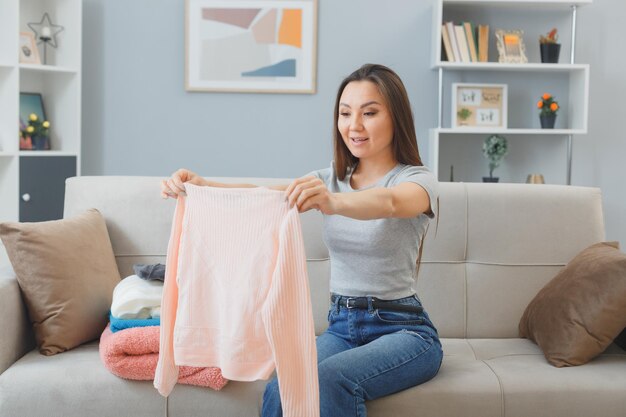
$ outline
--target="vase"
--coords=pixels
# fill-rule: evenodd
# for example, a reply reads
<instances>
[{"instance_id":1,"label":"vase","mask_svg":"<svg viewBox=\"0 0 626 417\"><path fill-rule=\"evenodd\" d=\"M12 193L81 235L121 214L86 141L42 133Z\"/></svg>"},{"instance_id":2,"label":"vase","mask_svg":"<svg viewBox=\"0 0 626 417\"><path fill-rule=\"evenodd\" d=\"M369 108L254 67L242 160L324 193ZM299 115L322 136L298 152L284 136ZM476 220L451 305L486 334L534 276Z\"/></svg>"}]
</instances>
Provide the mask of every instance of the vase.
<instances>
[{"instance_id":1,"label":"vase","mask_svg":"<svg viewBox=\"0 0 626 417\"><path fill-rule=\"evenodd\" d=\"M556 113L551 113L549 114L540 114L540 118L541 126L544 129L553 129L555 124L556 117Z\"/></svg>"},{"instance_id":2,"label":"vase","mask_svg":"<svg viewBox=\"0 0 626 417\"><path fill-rule=\"evenodd\" d=\"M526 183L531 184L545 184L545 182L544 178L542 174L529 174L527 177Z\"/></svg>"},{"instance_id":3,"label":"vase","mask_svg":"<svg viewBox=\"0 0 626 417\"><path fill-rule=\"evenodd\" d=\"M541 63L558 63L561 44L551 43L541 43L540 45Z\"/></svg>"},{"instance_id":4,"label":"vase","mask_svg":"<svg viewBox=\"0 0 626 417\"><path fill-rule=\"evenodd\" d=\"M41 135L34 135L31 137L32 141L32 150L45 150L49 149L48 138L47 136Z\"/></svg>"},{"instance_id":5,"label":"vase","mask_svg":"<svg viewBox=\"0 0 626 417\"><path fill-rule=\"evenodd\" d=\"M483 181L483 182L488 183L497 183L499 181L499 177L482 177Z\"/></svg>"},{"instance_id":6,"label":"vase","mask_svg":"<svg viewBox=\"0 0 626 417\"><path fill-rule=\"evenodd\" d=\"M23 136L21 137L20 138L19 145L19 149L22 150L31 150L32 148L32 141L30 136Z\"/></svg>"}]
</instances>

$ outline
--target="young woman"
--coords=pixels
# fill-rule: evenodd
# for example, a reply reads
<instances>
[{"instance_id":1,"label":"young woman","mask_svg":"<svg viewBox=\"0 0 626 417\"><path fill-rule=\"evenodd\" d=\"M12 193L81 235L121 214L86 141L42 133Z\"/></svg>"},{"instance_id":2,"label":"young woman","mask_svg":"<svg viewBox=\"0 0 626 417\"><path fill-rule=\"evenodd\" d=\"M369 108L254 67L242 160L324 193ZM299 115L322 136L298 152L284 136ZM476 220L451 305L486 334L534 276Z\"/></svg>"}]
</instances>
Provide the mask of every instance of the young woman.
<instances>
[{"instance_id":1,"label":"young woman","mask_svg":"<svg viewBox=\"0 0 626 417\"><path fill-rule=\"evenodd\" d=\"M381 65L366 64L344 79L338 90L334 115L334 158L329 168L315 171L284 186L269 187L284 191L291 206L295 204L302 213L314 208L324 213L324 240L329 250L331 263L331 304L328 315L329 327L317 340L321 417L366 416L365 402L424 383L437 375L443 355L437 331L416 294L415 287L423 240L428 225L438 211L438 185L436 177L423 165L419 154L410 103L402 81L391 69ZM161 185L162 198L174 197L184 192L184 183L222 187L256 187L250 184L225 184L210 182L188 170L180 169ZM268 383L263 398L262 416L271 417L282 415L278 382L276 377Z\"/></svg>"}]
</instances>

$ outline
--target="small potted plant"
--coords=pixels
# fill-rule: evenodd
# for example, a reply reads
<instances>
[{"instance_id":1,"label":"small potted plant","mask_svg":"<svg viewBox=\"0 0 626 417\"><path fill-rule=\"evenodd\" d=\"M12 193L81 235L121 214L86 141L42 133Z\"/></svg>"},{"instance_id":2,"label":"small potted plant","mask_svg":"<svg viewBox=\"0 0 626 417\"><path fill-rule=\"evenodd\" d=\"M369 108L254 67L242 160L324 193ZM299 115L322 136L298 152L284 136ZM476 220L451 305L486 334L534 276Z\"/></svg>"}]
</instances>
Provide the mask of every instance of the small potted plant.
<instances>
[{"instance_id":1,"label":"small potted plant","mask_svg":"<svg viewBox=\"0 0 626 417\"><path fill-rule=\"evenodd\" d=\"M459 121L459 125L461 126L469 124L467 122L467 121L472 114L471 110L467 108L463 108L457 112L457 116Z\"/></svg>"},{"instance_id":2,"label":"small potted plant","mask_svg":"<svg viewBox=\"0 0 626 417\"><path fill-rule=\"evenodd\" d=\"M486 138L483 144L482 148L484 156L489 160L489 177L483 177L483 182L499 182L499 177L493 177L493 170L499 166L501 161L508 153L508 146L506 138L500 135L495 134Z\"/></svg>"},{"instance_id":3,"label":"small potted plant","mask_svg":"<svg viewBox=\"0 0 626 417\"><path fill-rule=\"evenodd\" d=\"M38 116L34 113L29 114L28 124L26 126L22 125L20 127L20 137L21 139L31 138L32 150L46 150L50 149L49 140L49 134L50 122L46 120L40 120Z\"/></svg>"},{"instance_id":4,"label":"small potted plant","mask_svg":"<svg viewBox=\"0 0 626 417\"><path fill-rule=\"evenodd\" d=\"M537 106L540 111L540 117L541 127L545 129L550 129L554 128L556 118L559 107L558 103L552 95L548 93L543 93L541 100L537 101Z\"/></svg>"},{"instance_id":5,"label":"small potted plant","mask_svg":"<svg viewBox=\"0 0 626 417\"><path fill-rule=\"evenodd\" d=\"M541 63L558 63L561 44L557 42L558 38L557 29L553 28L546 36L540 35L540 43Z\"/></svg>"}]
</instances>

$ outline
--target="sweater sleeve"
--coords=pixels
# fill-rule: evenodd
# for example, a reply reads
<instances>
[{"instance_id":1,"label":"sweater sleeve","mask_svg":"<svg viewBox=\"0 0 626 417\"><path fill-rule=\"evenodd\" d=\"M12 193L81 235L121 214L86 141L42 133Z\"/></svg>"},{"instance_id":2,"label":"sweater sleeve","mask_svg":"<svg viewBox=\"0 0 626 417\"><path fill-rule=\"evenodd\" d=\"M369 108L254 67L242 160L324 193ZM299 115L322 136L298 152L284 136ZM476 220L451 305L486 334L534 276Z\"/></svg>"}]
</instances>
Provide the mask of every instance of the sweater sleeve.
<instances>
[{"instance_id":1,"label":"sweater sleeve","mask_svg":"<svg viewBox=\"0 0 626 417\"><path fill-rule=\"evenodd\" d=\"M180 196L177 200L166 257L166 268L161 305L159 355L155 373L154 386L162 396L166 397L171 393L178 379L179 370L174 360L173 337L178 301L177 271L180 239L185 208L185 198Z\"/></svg>"},{"instance_id":2,"label":"sweater sleeve","mask_svg":"<svg viewBox=\"0 0 626 417\"><path fill-rule=\"evenodd\" d=\"M284 417L319 417L319 389L315 333L306 264L306 259L299 215L295 205L288 213L280 228L277 257L269 293L262 310L262 317L269 342L273 351Z\"/></svg>"}]
</instances>

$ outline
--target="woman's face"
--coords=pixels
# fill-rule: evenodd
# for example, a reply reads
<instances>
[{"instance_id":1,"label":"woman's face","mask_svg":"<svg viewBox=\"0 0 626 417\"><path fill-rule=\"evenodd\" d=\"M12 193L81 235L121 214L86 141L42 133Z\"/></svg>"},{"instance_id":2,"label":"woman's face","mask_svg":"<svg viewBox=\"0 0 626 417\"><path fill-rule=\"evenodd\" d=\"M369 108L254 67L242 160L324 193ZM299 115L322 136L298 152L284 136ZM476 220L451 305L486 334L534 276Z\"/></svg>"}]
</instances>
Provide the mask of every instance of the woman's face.
<instances>
[{"instance_id":1,"label":"woman's face","mask_svg":"<svg viewBox=\"0 0 626 417\"><path fill-rule=\"evenodd\" d=\"M360 159L383 155L388 152L392 153L393 124L391 115L384 99L375 84L369 81L354 81L347 84L340 97L338 121L338 129L344 142L350 151L352 155Z\"/></svg>"}]
</instances>

